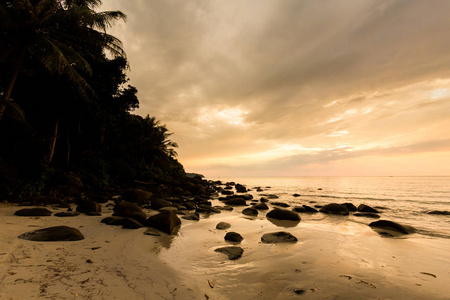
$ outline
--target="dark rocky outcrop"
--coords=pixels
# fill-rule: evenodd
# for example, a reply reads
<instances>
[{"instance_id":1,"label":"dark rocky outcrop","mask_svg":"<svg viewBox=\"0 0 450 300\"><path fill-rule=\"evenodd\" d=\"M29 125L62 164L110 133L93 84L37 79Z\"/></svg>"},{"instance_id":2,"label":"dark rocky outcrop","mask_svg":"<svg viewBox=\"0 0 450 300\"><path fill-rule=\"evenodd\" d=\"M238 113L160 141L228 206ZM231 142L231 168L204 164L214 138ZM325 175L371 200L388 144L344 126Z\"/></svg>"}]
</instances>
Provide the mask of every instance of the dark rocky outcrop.
<instances>
[{"instance_id":1,"label":"dark rocky outcrop","mask_svg":"<svg viewBox=\"0 0 450 300\"><path fill-rule=\"evenodd\" d=\"M124 224L124 217L114 216L109 216L111 217L107 217L101 220L101 223L104 223L108 225L121 226Z\"/></svg>"},{"instance_id":2,"label":"dark rocky outcrop","mask_svg":"<svg viewBox=\"0 0 450 300\"><path fill-rule=\"evenodd\" d=\"M59 213L55 213L54 216L61 217L73 217L78 216L81 214L77 212L57 212Z\"/></svg>"},{"instance_id":3,"label":"dark rocky outcrop","mask_svg":"<svg viewBox=\"0 0 450 300\"><path fill-rule=\"evenodd\" d=\"M364 204L360 204L358 207L358 211L361 212L376 213L380 213L379 211L369 206Z\"/></svg>"},{"instance_id":4,"label":"dark rocky outcrop","mask_svg":"<svg viewBox=\"0 0 450 300\"><path fill-rule=\"evenodd\" d=\"M216 225L216 229L223 230L227 229L231 227L231 224L230 224L226 222L221 222Z\"/></svg>"},{"instance_id":5,"label":"dark rocky outcrop","mask_svg":"<svg viewBox=\"0 0 450 300\"><path fill-rule=\"evenodd\" d=\"M261 241L264 243L294 243L298 241L298 239L290 233L281 231L281 232L266 233L261 237Z\"/></svg>"},{"instance_id":6,"label":"dark rocky outcrop","mask_svg":"<svg viewBox=\"0 0 450 300\"><path fill-rule=\"evenodd\" d=\"M297 213L287 210L283 209L280 209L276 208L267 213L266 217L269 218L280 220L284 220L300 222L301 218L300 217Z\"/></svg>"},{"instance_id":7,"label":"dark rocky outcrop","mask_svg":"<svg viewBox=\"0 0 450 300\"><path fill-rule=\"evenodd\" d=\"M227 255L229 260L234 260L239 259L242 255L244 251L241 247L233 246L229 247L224 247L216 249L214 250L217 252L219 252Z\"/></svg>"},{"instance_id":8,"label":"dark rocky outcrop","mask_svg":"<svg viewBox=\"0 0 450 300\"><path fill-rule=\"evenodd\" d=\"M224 239L227 241L235 243L242 243L240 242L244 239L243 238L239 233L233 232L229 232L225 235Z\"/></svg>"},{"instance_id":9,"label":"dark rocky outcrop","mask_svg":"<svg viewBox=\"0 0 450 300\"><path fill-rule=\"evenodd\" d=\"M144 203L149 201L153 194L150 192L140 189L130 189L123 192L122 196L123 200L134 203Z\"/></svg>"},{"instance_id":10,"label":"dark rocky outcrop","mask_svg":"<svg viewBox=\"0 0 450 300\"><path fill-rule=\"evenodd\" d=\"M256 204L254 207L255 209L260 210L268 210L269 208L267 204L265 203L258 203L260 204Z\"/></svg>"},{"instance_id":11,"label":"dark rocky outcrop","mask_svg":"<svg viewBox=\"0 0 450 300\"><path fill-rule=\"evenodd\" d=\"M15 212L14 215L21 216L49 216L53 213L51 211L45 208L23 208L25 209L21 209Z\"/></svg>"},{"instance_id":12,"label":"dark rocky outcrop","mask_svg":"<svg viewBox=\"0 0 450 300\"><path fill-rule=\"evenodd\" d=\"M250 208L246 208L241 212L245 215L250 216L256 216L258 215L258 211L254 208L252 208L248 207Z\"/></svg>"},{"instance_id":13,"label":"dark rocky outcrop","mask_svg":"<svg viewBox=\"0 0 450 300\"><path fill-rule=\"evenodd\" d=\"M143 211L137 204L125 201L122 201L116 205L113 210L114 211L113 216L126 217L131 218L137 221L142 224L144 224L147 218L147 216Z\"/></svg>"},{"instance_id":14,"label":"dark rocky outcrop","mask_svg":"<svg viewBox=\"0 0 450 300\"><path fill-rule=\"evenodd\" d=\"M355 205L351 203L342 203L342 205L344 205L347 209L349 212L353 212L357 211L357 209Z\"/></svg>"},{"instance_id":15,"label":"dark rocky outcrop","mask_svg":"<svg viewBox=\"0 0 450 300\"><path fill-rule=\"evenodd\" d=\"M144 225L150 227L152 227L168 234L172 235L177 233L181 225L181 221L178 217L175 212L171 211L165 211L161 212L156 215L149 217L146 221Z\"/></svg>"},{"instance_id":16,"label":"dark rocky outcrop","mask_svg":"<svg viewBox=\"0 0 450 300\"><path fill-rule=\"evenodd\" d=\"M320 212L328 214L341 215L349 215L349 212L347 208L343 205L335 203L331 203L324 206L319 210Z\"/></svg>"},{"instance_id":17,"label":"dark rocky outcrop","mask_svg":"<svg viewBox=\"0 0 450 300\"><path fill-rule=\"evenodd\" d=\"M370 218L377 218L377 219L381 217L378 214L372 213L358 212L353 214L354 216Z\"/></svg>"},{"instance_id":18,"label":"dark rocky outcrop","mask_svg":"<svg viewBox=\"0 0 450 300\"><path fill-rule=\"evenodd\" d=\"M379 220L381 221L376 221L369 224L370 227L378 233L384 236L395 236L399 234L411 234L415 232L415 230L413 227L406 225L402 225L398 223L392 221L384 220Z\"/></svg>"},{"instance_id":19,"label":"dark rocky outcrop","mask_svg":"<svg viewBox=\"0 0 450 300\"><path fill-rule=\"evenodd\" d=\"M84 238L83 234L77 229L66 226L54 226L56 227L51 227L37 230L28 232L23 234L18 237L26 240L37 241L72 241L83 240Z\"/></svg>"}]
</instances>

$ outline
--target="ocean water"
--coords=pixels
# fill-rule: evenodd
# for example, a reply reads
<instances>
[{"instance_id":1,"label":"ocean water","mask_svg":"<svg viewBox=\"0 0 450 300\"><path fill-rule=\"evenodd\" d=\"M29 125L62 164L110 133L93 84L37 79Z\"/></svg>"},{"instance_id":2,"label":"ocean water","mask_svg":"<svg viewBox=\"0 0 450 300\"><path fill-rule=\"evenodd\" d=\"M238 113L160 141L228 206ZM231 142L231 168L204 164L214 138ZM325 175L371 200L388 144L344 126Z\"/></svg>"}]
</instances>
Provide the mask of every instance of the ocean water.
<instances>
[{"instance_id":1,"label":"ocean water","mask_svg":"<svg viewBox=\"0 0 450 300\"><path fill-rule=\"evenodd\" d=\"M340 203L351 202L356 206L364 204L374 207L379 207L381 220L389 220L413 226L417 229L417 233L425 237L450 239L450 215L431 215L426 212L436 210L445 211L450 211L450 177L264 177L262 178L217 178L224 183L231 181L242 184L249 188L256 199L264 194L275 194L280 197L277 201L286 202L292 206L305 204L311 206L332 203ZM368 224L375 220L359 217L351 217L352 221ZM264 192L256 192L254 187L261 187ZM294 197L293 194L300 194L300 197Z\"/></svg>"}]
</instances>

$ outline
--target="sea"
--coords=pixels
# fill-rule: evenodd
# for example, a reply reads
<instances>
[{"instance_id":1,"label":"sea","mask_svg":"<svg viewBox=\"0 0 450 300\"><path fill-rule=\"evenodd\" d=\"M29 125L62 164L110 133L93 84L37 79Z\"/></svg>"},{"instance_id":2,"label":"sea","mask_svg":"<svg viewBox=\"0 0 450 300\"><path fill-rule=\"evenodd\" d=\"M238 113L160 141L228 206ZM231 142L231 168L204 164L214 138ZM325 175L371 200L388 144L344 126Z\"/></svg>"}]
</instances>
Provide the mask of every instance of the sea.
<instances>
[{"instance_id":1,"label":"sea","mask_svg":"<svg viewBox=\"0 0 450 300\"><path fill-rule=\"evenodd\" d=\"M233 182L242 184L249 188L256 199L265 194L275 194L280 198L275 201L285 202L292 206L299 205L320 206L330 203L344 203L349 202L355 205L364 204L377 208L381 213L381 220L388 220L416 227L417 233L425 237L450 239L450 215L444 215L426 214L431 211L450 211L450 177L400 177L388 176L386 177L272 177L250 178L216 178L224 183ZM373 221L365 218L351 218L356 222L367 223ZM256 193L255 187L261 187L264 191ZM294 197L294 193L301 196Z\"/></svg>"}]
</instances>

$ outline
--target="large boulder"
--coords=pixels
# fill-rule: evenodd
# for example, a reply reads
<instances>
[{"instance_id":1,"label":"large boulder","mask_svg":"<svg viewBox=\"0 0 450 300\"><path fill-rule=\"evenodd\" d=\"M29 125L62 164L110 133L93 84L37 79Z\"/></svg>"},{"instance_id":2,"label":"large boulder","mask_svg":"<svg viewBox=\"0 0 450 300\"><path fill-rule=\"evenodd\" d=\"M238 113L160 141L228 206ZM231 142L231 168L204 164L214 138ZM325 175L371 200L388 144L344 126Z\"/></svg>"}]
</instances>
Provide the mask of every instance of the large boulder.
<instances>
[{"instance_id":1,"label":"large boulder","mask_svg":"<svg viewBox=\"0 0 450 300\"><path fill-rule=\"evenodd\" d=\"M335 203L331 203L324 206L319 210L320 212L328 214L341 215L349 215L349 212L346 206L339 204Z\"/></svg>"},{"instance_id":2,"label":"large boulder","mask_svg":"<svg viewBox=\"0 0 450 300\"><path fill-rule=\"evenodd\" d=\"M28 232L23 234L18 237L26 240L37 241L72 241L83 240L84 238L83 234L77 229L66 226L54 226L56 227L51 227L37 230Z\"/></svg>"},{"instance_id":3,"label":"large boulder","mask_svg":"<svg viewBox=\"0 0 450 300\"><path fill-rule=\"evenodd\" d=\"M150 192L144 190L138 189L130 189L125 191L124 191L122 195L123 200L134 203L148 202L152 196L153 194Z\"/></svg>"},{"instance_id":4,"label":"large boulder","mask_svg":"<svg viewBox=\"0 0 450 300\"><path fill-rule=\"evenodd\" d=\"M298 239L290 233L281 231L281 232L266 233L261 237L261 241L264 243L294 243L298 241Z\"/></svg>"},{"instance_id":5,"label":"large boulder","mask_svg":"<svg viewBox=\"0 0 450 300\"><path fill-rule=\"evenodd\" d=\"M369 225L371 228L381 235L386 236L395 236L399 234L411 234L415 232L415 230L412 226L406 225L402 225L398 223L392 221L384 220L381 220L370 223Z\"/></svg>"},{"instance_id":6,"label":"large boulder","mask_svg":"<svg viewBox=\"0 0 450 300\"><path fill-rule=\"evenodd\" d=\"M242 255L244 251L241 247L233 246L229 247L224 247L216 249L214 250L217 252L219 252L227 255L229 260L234 260L239 259Z\"/></svg>"},{"instance_id":7,"label":"large boulder","mask_svg":"<svg viewBox=\"0 0 450 300\"><path fill-rule=\"evenodd\" d=\"M364 204L361 204L359 205L357 210L360 212L375 213L380 213L379 211L369 206Z\"/></svg>"},{"instance_id":8,"label":"large boulder","mask_svg":"<svg viewBox=\"0 0 450 300\"><path fill-rule=\"evenodd\" d=\"M53 213L51 211L45 208L24 208L26 209L21 209L15 212L14 214L18 216L49 216Z\"/></svg>"},{"instance_id":9,"label":"large boulder","mask_svg":"<svg viewBox=\"0 0 450 300\"><path fill-rule=\"evenodd\" d=\"M227 241L234 243L242 243L240 242L244 239L243 238L239 233L233 232L229 232L225 235L224 239Z\"/></svg>"},{"instance_id":10,"label":"large boulder","mask_svg":"<svg viewBox=\"0 0 450 300\"><path fill-rule=\"evenodd\" d=\"M122 201L116 205L113 209L114 213L113 212L113 216L126 217L131 218L137 221L142 224L144 224L147 218L147 215L143 211L137 204L126 201Z\"/></svg>"},{"instance_id":11,"label":"large boulder","mask_svg":"<svg viewBox=\"0 0 450 300\"><path fill-rule=\"evenodd\" d=\"M77 212L94 215L95 214L100 214L101 210L101 205L98 203L89 199L88 199L85 198L80 200L76 209Z\"/></svg>"},{"instance_id":12,"label":"large boulder","mask_svg":"<svg viewBox=\"0 0 450 300\"><path fill-rule=\"evenodd\" d=\"M300 216L296 213L288 210L276 208L267 213L266 217L269 218L280 220L294 221L298 222L301 220Z\"/></svg>"},{"instance_id":13,"label":"large boulder","mask_svg":"<svg viewBox=\"0 0 450 300\"><path fill-rule=\"evenodd\" d=\"M164 211L150 217L146 220L145 225L149 227L152 227L168 234L172 235L177 233L181 225L181 221L178 217L175 212L171 211Z\"/></svg>"}]
</instances>

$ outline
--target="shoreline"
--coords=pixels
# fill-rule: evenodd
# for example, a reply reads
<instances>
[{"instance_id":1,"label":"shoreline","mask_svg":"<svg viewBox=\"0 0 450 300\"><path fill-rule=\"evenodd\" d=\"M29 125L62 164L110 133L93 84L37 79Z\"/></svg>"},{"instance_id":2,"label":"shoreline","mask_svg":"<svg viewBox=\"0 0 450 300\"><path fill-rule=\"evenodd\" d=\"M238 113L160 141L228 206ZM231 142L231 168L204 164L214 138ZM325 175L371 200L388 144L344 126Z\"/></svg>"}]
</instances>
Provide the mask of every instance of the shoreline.
<instances>
[{"instance_id":1,"label":"shoreline","mask_svg":"<svg viewBox=\"0 0 450 300\"><path fill-rule=\"evenodd\" d=\"M0 239L1 299L47 298L54 299L224 299L351 299L445 299L450 272L445 267L450 265L450 256L445 250L449 241L415 234L404 238L382 238L361 220L356 221L349 217L320 214L301 214L302 221L295 227L280 227L268 221L263 211L257 217L249 217L242 214L243 207L235 207L232 212L224 211L217 214L201 214L200 222L182 219L182 226L178 233L172 236L162 233L159 237L144 235L145 228L131 230L99 223L102 219L112 214L112 207L105 204L102 216L80 215L76 217L24 217L14 216L14 211L26 207L13 204L0 204L0 228L3 233ZM85 235L85 240L73 242L36 242L17 239L18 235L32 230L59 225L65 225L77 228ZM228 260L226 256L213 250L232 245L224 240L225 233L234 231L239 233L245 238L240 245L245 252L239 260ZM288 231L300 240L294 244L265 244L260 241L262 234L276 231ZM231 228L225 230L216 230L215 225L222 221L230 222ZM212 197L212 206L224 204L216 197ZM47 206L52 212L65 211L51 206ZM150 216L155 210L143 210Z\"/></svg>"}]
</instances>

